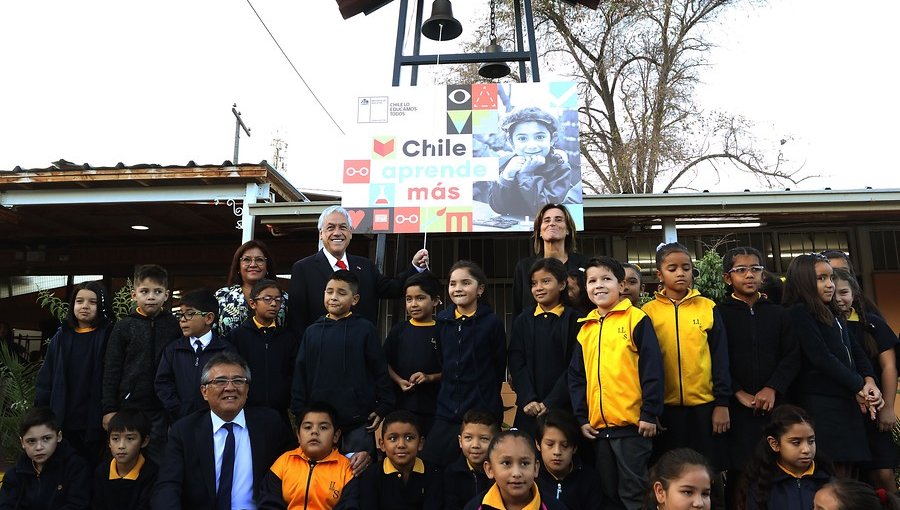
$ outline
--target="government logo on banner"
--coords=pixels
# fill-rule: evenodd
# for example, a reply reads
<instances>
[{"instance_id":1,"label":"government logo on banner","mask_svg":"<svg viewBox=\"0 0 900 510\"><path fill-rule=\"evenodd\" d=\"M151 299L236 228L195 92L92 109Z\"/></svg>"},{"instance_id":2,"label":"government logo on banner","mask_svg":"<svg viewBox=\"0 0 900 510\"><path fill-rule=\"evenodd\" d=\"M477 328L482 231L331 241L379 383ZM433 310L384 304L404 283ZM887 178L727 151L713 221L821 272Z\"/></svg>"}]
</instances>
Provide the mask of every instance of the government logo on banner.
<instances>
[{"instance_id":1,"label":"government logo on banner","mask_svg":"<svg viewBox=\"0 0 900 510\"><path fill-rule=\"evenodd\" d=\"M357 98L357 123L344 152L342 205L350 211L355 232L385 233L531 231L535 214L545 203L565 203L580 230L583 224L583 212L577 111L579 99L575 82L395 87Z\"/></svg>"}]
</instances>

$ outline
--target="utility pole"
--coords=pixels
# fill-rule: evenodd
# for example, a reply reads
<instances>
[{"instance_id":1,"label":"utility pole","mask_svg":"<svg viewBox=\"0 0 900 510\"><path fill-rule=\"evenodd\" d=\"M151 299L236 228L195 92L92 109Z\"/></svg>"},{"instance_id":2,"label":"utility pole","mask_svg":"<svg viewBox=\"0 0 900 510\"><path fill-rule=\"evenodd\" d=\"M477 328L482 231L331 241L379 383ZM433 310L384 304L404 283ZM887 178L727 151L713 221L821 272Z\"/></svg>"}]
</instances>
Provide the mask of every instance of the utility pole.
<instances>
[{"instance_id":1,"label":"utility pole","mask_svg":"<svg viewBox=\"0 0 900 510\"><path fill-rule=\"evenodd\" d=\"M242 128L249 138L250 136L250 129L244 123L241 117L241 113L236 110L237 106L235 102L232 108L232 112L236 119L234 147L234 154L232 162L234 165L238 165L239 146L240 132Z\"/></svg>"}]
</instances>

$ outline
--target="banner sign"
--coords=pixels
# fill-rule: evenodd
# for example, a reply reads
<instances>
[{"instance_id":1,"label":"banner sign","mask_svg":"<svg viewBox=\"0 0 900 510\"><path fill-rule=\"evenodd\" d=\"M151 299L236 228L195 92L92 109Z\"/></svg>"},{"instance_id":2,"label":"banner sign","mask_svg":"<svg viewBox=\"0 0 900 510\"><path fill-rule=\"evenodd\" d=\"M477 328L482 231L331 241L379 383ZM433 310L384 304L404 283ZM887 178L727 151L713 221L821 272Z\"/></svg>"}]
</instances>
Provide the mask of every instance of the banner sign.
<instances>
[{"instance_id":1,"label":"banner sign","mask_svg":"<svg viewBox=\"0 0 900 510\"><path fill-rule=\"evenodd\" d=\"M354 132L348 135L343 164L342 205L350 211L354 231L380 233L532 231L535 213L546 203L564 203L581 230L583 215L577 108L580 103L575 82L550 82L546 83L486 84L438 86L392 87L379 94L357 97L357 123Z\"/></svg>"}]
</instances>

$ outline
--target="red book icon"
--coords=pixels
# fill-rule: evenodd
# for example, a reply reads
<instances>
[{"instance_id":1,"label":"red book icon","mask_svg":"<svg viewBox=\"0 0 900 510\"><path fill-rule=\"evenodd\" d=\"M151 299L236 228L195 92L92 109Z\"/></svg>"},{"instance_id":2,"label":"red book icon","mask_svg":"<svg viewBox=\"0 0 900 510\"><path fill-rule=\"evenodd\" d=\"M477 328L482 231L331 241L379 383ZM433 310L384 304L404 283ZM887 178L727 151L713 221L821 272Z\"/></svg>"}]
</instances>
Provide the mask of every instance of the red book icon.
<instances>
[{"instance_id":1,"label":"red book icon","mask_svg":"<svg viewBox=\"0 0 900 510\"><path fill-rule=\"evenodd\" d=\"M384 142L374 139L373 142L373 152L381 157L385 157L390 154L394 151L394 138Z\"/></svg>"}]
</instances>

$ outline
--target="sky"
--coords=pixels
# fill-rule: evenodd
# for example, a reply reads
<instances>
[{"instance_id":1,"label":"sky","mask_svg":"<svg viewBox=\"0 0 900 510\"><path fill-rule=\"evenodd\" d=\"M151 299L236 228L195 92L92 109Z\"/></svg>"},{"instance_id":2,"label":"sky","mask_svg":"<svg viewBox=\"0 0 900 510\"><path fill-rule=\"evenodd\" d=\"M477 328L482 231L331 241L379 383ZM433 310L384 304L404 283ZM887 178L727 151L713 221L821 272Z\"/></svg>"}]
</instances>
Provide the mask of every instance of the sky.
<instances>
[{"instance_id":1,"label":"sky","mask_svg":"<svg viewBox=\"0 0 900 510\"><path fill-rule=\"evenodd\" d=\"M356 97L390 85L399 5L397 1L369 15L343 20L333 0L250 0L313 91L335 119L337 125L328 117L273 43L246 0L159 0L148 4L115 0L31 0L0 3L0 170L47 167L58 159L98 166L147 163L170 164L219 164L232 159L235 125L230 106L236 102L252 135L240 138L240 163L273 162L272 140L277 137L287 142L286 176L300 189L339 190L342 133L353 130ZM729 11L709 32L716 45L696 95L703 107L741 114L754 122L761 145L775 148L779 139L789 140L783 147L789 163L819 177L792 188L900 188L900 166L890 152L897 140L900 105L895 99L895 20L900 18L900 3L870 0L851 3L815 0L773 0L768 3L752 2ZM453 6L464 27L484 22L483 9L470 0L457 0ZM762 188L750 176L709 182L711 192ZM455 52L455 41L423 46L423 52ZM424 71L419 83L427 83L430 75ZM542 72L543 82L555 79Z\"/></svg>"}]
</instances>

